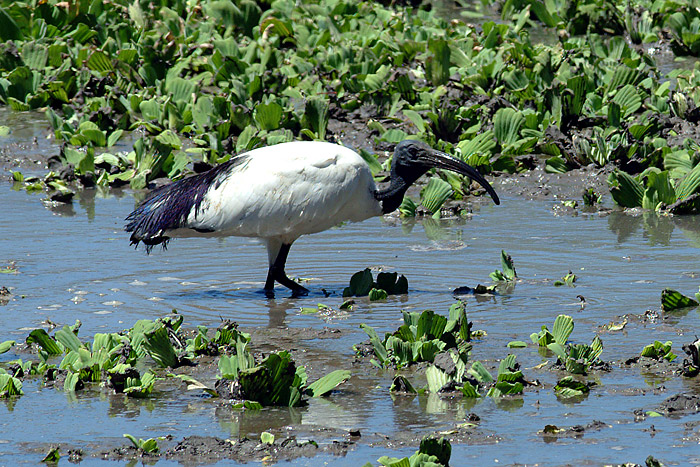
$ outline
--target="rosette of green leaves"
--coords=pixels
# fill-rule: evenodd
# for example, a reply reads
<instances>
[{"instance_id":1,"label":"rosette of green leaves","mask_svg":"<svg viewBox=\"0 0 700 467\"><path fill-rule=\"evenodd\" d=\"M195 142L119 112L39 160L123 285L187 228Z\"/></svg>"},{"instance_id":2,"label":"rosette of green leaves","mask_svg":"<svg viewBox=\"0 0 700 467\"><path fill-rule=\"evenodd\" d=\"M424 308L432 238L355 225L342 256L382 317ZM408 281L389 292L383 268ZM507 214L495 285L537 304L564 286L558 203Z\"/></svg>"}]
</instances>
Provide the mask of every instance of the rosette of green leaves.
<instances>
[{"instance_id":1,"label":"rosette of green leaves","mask_svg":"<svg viewBox=\"0 0 700 467\"><path fill-rule=\"evenodd\" d=\"M403 311L404 324L393 333L386 333L382 340L371 326L364 324L360 326L368 335L376 357L371 362L379 367L385 367L394 366L400 368L414 363L423 361L432 362L438 353L452 349L456 350L458 355L466 359L471 348L470 340L471 324L468 320L462 303L456 303L450 309L449 319L437 314L431 310L426 310L421 313Z\"/></svg>"}]
</instances>

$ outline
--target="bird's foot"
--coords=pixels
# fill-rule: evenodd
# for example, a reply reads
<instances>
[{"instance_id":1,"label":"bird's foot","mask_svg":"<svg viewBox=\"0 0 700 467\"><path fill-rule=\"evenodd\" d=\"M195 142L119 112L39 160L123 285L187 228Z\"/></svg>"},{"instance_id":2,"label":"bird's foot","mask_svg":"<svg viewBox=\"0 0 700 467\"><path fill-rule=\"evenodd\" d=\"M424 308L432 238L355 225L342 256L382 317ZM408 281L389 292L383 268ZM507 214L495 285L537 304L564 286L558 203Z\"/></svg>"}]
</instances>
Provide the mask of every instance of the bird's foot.
<instances>
[{"instance_id":1,"label":"bird's foot","mask_svg":"<svg viewBox=\"0 0 700 467\"><path fill-rule=\"evenodd\" d=\"M298 286L298 288L293 288L292 291L292 298L297 298L301 297L306 296L309 294L309 290L305 288L302 286Z\"/></svg>"}]
</instances>

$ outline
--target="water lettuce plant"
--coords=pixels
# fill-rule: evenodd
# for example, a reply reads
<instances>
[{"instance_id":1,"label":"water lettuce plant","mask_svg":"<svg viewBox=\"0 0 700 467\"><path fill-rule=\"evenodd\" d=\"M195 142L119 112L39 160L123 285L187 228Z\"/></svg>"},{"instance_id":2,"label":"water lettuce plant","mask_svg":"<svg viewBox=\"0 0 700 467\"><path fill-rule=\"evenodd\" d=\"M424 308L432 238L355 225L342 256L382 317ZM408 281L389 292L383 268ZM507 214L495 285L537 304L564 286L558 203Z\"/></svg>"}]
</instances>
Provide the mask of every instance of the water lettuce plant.
<instances>
[{"instance_id":1,"label":"water lettuce plant","mask_svg":"<svg viewBox=\"0 0 700 467\"><path fill-rule=\"evenodd\" d=\"M570 287L575 287L574 283L576 282L577 278L575 274L570 271L568 273L559 280L554 281L553 285L556 286L561 286L566 285Z\"/></svg>"},{"instance_id":2,"label":"water lettuce plant","mask_svg":"<svg viewBox=\"0 0 700 467\"><path fill-rule=\"evenodd\" d=\"M698 306L698 301L686 296L675 290L666 288L661 292L661 306L664 311L673 311L679 309ZM700 299L699 294L696 294L696 298Z\"/></svg>"},{"instance_id":3,"label":"water lettuce plant","mask_svg":"<svg viewBox=\"0 0 700 467\"><path fill-rule=\"evenodd\" d=\"M505 250L501 250L501 264L502 270L496 270L490 274L491 279L496 282L510 282L514 281L517 277L517 275L512 258L512 257L505 252Z\"/></svg>"},{"instance_id":4,"label":"water lettuce plant","mask_svg":"<svg viewBox=\"0 0 700 467\"><path fill-rule=\"evenodd\" d=\"M427 387L430 392L437 393L444 391L459 390L465 397L476 398L484 396L498 398L505 396L522 394L526 382L515 360L515 355L509 355L500 362L497 376L494 378L479 361L473 362L470 368L466 367L466 358L457 359L453 353L454 365L450 368L442 368L432 364L426 371Z\"/></svg>"},{"instance_id":5,"label":"water lettuce plant","mask_svg":"<svg viewBox=\"0 0 700 467\"><path fill-rule=\"evenodd\" d=\"M453 349L465 359L471 348L471 324L468 320L462 303L455 303L450 307L449 318L439 315L431 310L426 310L421 313L402 311L404 324L392 333L386 333L382 340L371 326L364 324L360 326L369 336L375 357L370 361L377 367L393 367L402 368L417 362L432 362L439 353Z\"/></svg>"},{"instance_id":6,"label":"water lettuce plant","mask_svg":"<svg viewBox=\"0 0 700 467\"><path fill-rule=\"evenodd\" d=\"M678 171L674 172L651 167L634 177L621 170L616 170L609 175L608 182L613 199L620 206L629 208L638 207L653 210L666 210L680 214L696 212L698 207L695 195L700 188L700 165L696 165L678 180L672 178L672 174L678 174ZM668 156L668 166L674 167L670 163L671 156Z\"/></svg>"},{"instance_id":7,"label":"water lettuce plant","mask_svg":"<svg viewBox=\"0 0 700 467\"><path fill-rule=\"evenodd\" d=\"M580 381L569 375L562 378L558 381L554 388L557 397L565 399L580 398L586 395L590 392L590 388L596 384L594 383Z\"/></svg>"},{"instance_id":8,"label":"water lettuce plant","mask_svg":"<svg viewBox=\"0 0 700 467\"><path fill-rule=\"evenodd\" d=\"M129 439L134 447L140 451L147 453L156 453L160 450L156 438L149 438L145 440L140 438L138 439L132 435L128 434L123 434L123 437Z\"/></svg>"},{"instance_id":9,"label":"water lettuce plant","mask_svg":"<svg viewBox=\"0 0 700 467\"><path fill-rule=\"evenodd\" d=\"M437 467L448 467L451 456L451 445L449 441L443 437L438 438L431 435L427 435L422 439L418 450L411 457L397 458L382 455L377 461L381 466L388 467L410 467L414 466ZM362 467L373 467L372 463L368 462Z\"/></svg>"},{"instance_id":10,"label":"water lettuce plant","mask_svg":"<svg viewBox=\"0 0 700 467\"><path fill-rule=\"evenodd\" d=\"M677 356L673 353L671 347L673 342L669 341L663 343L659 341L654 341L654 343L646 346L642 349L641 354L642 357L646 357L658 360L664 359L670 362L674 360Z\"/></svg>"},{"instance_id":11,"label":"water lettuce plant","mask_svg":"<svg viewBox=\"0 0 700 467\"><path fill-rule=\"evenodd\" d=\"M553 330L550 332L546 325L543 325L540 332L531 334L531 339L533 343L537 343L541 349L547 349L554 353L557 357L557 363L563 366L568 372L576 374L585 374L591 365L599 361L598 359L603 349L603 344L599 337L595 336L591 344L577 344L569 343L568 339L574 328L574 323L572 318L567 315L558 315L554 323Z\"/></svg>"},{"instance_id":12,"label":"water lettuce plant","mask_svg":"<svg viewBox=\"0 0 700 467\"><path fill-rule=\"evenodd\" d=\"M547 171L564 171L590 164L612 164L634 175L649 167L661 168L685 143L667 133L678 129L671 117L694 118L698 100L698 78L690 69L663 75L653 57L632 45L671 38L675 53L691 53L697 49L698 12L684 3L637 0L629 7L593 0L571 3L510 0L502 3L500 24L488 20L479 28L442 18L430 9L377 2L325 1L233 2L201 5L181 0L153 6L145 0L137 0L126 6L110 3L81 3L66 9L61 2L16 2L0 7L0 103L18 111L46 108L46 117L63 149L54 160L66 170L54 169L64 181L77 186L130 186L141 189L158 177L176 178L228 159L234 153L294 139L327 139L347 126L358 132L368 130L378 145L393 144L410 136L419 138L474 165L484 172L518 172L535 167L521 155L548 154ZM461 177L436 172L421 196L420 204L437 217L445 200L473 194L470 183ZM557 44L534 44L525 29L536 20L561 32ZM401 213L415 213L415 202L405 202ZM697 150L689 150L689 158L696 159Z\"/></svg>"},{"instance_id":13,"label":"water lettuce plant","mask_svg":"<svg viewBox=\"0 0 700 467\"><path fill-rule=\"evenodd\" d=\"M302 404L302 396L318 397L326 394L350 378L350 372L346 370L336 370L308 385L305 367L296 365L288 351L275 352L270 354L257 364L245 348L241 351L232 356L222 355L219 360L220 379L217 385L217 391L221 395L225 391L226 396L230 399L242 401L254 401L263 406L277 405L288 406L298 406Z\"/></svg>"},{"instance_id":14,"label":"water lettuce plant","mask_svg":"<svg viewBox=\"0 0 700 467\"><path fill-rule=\"evenodd\" d=\"M395 272L391 273L383 272L378 273L375 281L369 268L367 268L352 275L349 286L344 289L343 293L343 297L358 296L368 296L371 301L386 299L388 295L395 295L406 294L408 291L408 282L405 276L400 276Z\"/></svg>"},{"instance_id":15,"label":"water lettuce plant","mask_svg":"<svg viewBox=\"0 0 700 467\"><path fill-rule=\"evenodd\" d=\"M19 379L8 373L3 369L0 368L0 398L15 396L23 395L22 387L22 383Z\"/></svg>"}]
</instances>

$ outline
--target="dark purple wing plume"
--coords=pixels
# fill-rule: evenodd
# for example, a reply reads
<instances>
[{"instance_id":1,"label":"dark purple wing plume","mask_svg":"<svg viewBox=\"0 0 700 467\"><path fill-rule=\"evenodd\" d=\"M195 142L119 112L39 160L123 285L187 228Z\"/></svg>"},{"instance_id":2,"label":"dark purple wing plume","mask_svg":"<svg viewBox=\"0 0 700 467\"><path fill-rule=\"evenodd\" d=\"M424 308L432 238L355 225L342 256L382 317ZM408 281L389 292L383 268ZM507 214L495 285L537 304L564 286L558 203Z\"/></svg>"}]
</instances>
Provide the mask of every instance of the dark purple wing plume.
<instances>
[{"instance_id":1,"label":"dark purple wing plume","mask_svg":"<svg viewBox=\"0 0 700 467\"><path fill-rule=\"evenodd\" d=\"M165 249L170 237L164 235L166 231L184 227L191 212L197 213L206 194L210 189L218 187L236 167L244 163L249 158L241 154L205 172L157 188L150 192L146 199L131 213L126 217L127 223L124 230L132 233L130 238L131 244L137 246L141 241L145 247L148 254L155 245L162 244Z\"/></svg>"}]
</instances>

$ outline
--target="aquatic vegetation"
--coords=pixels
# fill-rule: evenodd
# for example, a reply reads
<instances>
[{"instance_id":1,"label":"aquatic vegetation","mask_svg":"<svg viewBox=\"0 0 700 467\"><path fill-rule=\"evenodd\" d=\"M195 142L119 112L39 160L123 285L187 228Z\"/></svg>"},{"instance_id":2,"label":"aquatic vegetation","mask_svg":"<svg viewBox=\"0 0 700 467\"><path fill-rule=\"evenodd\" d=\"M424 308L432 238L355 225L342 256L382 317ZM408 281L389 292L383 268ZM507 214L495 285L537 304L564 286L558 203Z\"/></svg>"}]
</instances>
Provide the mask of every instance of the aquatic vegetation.
<instances>
[{"instance_id":1,"label":"aquatic vegetation","mask_svg":"<svg viewBox=\"0 0 700 467\"><path fill-rule=\"evenodd\" d=\"M574 328L574 323L572 318L567 315L558 315L554 322L553 330L550 332L546 325L542 325L541 331L537 333L532 333L530 337L533 343L537 343L541 348L545 348L552 343L557 343L561 345L565 345Z\"/></svg>"},{"instance_id":2,"label":"aquatic vegetation","mask_svg":"<svg viewBox=\"0 0 700 467\"><path fill-rule=\"evenodd\" d=\"M576 282L577 278L575 274L570 271L566 274L566 275L561 278L561 280L554 281L553 285L556 286L561 286L566 285L570 287L575 287L574 283Z\"/></svg>"},{"instance_id":3,"label":"aquatic vegetation","mask_svg":"<svg viewBox=\"0 0 700 467\"><path fill-rule=\"evenodd\" d=\"M381 339L372 327L365 324L360 326L369 336L375 358L370 361L378 367L394 367L401 368L417 362L432 362L439 353L454 349L460 357L466 361L467 356L471 348L471 324L468 320L462 303L455 303L449 309L449 318L439 315L431 310L426 310L421 313L403 311L404 324L393 333L385 333L385 338Z\"/></svg>"},{"instance_id":4,"label":"aquatic vegetation","mask_svg":"<svg viewBox=\"0 0 700 467\"><path fill-rule=\"evenodd\" d=\"M59 447L55 447L50 449L44 457L41 462L54 464L59 462L61 455L60 457Z\"/></svg>"},{"instance_id":5,"label":"aquatic vegetation","mask_svg":"<svg viewBox=\"0 0 700 467\"><path fill-rule=\"evenodd\" d=\"M396 458L385 456L380 457L377 461L380 465L386 467L423 466L448 467L451 456L451 445L449 441L443 437L438 438L431 435L424 437L421 441L418 451L410 457ZM373 467L372 463L368 462L362 467Z\"/></svg>"},{"instance_id":6,"label":"aquatic vegetation","mask_svg":"<svg viewBox=\"0 0 700 467\"><path fill-rule=\"evenodd\" d=\"M501 264L502 270L497 270L490 274L491 279L496 282L510 282L514 281L517 277L517 275L512 258L512 257L505 252L505 250L501 250Z\"/></svg>"},{"instance_id":7,"label":"aquatic vegetation","mask_svg":"<svg viewBox=\"0 0 700 467\"><path fill-rule=\"evenodd\" d=\"M540 349L547 349L554 353L557 357L557 363L565 367L566 371L576 374L585 374L592 364L596 363L603 349L603 344L599 337L595 336L591 344L573 344L568 342L569 337L573 331L574 327L573 319L567 315L558 315L554 323L553 329L551 333L545 324L539 333L532 333L530 337L533 343L538 343Z\"/></svg>"},{"instance_id":8,"label":"aquatic vegetation","mask_svg":"<svg viewBox=\"0 0 700 467\"><path fill-rule=\"evenodd\" d=\"M233 356L221 356L219 362L221 378L217 384L217 392L222 396L235 400L256 402L263 406L277 405L288 406L298 406L302 404L302 395L307 395L311 397L319 397L325 395L350 378L350 372L346 370L336 370L310 384L307 383L307 377L305 367L301 366L297 367L288 351L275 352L270 354L257 364L254 359L245 348Z\"/></svg>"},{"instance_id":9,"label":"aquatic vegetation","mask_svg":"<svg viewBox=\"0 0 700 467\"><path fill-rule=\"evenodd\" d=\"M156 453L160 450L156 438L150 438L145 440L140 438L138 439L132 435L128 434L123 434L123 437L129 439L134 447L140 451L146 453Z\"/></svg>"},{"instance_id":10,"label":"aquatic vegetation","mask_svg":"<svg viewBox=\"0 0 700 467\"><path fill-rule=\"evenodd\" d=\"M496 378L491 375L481 362L475 361L469 369L466 368L466 359L452 353L454 364L451 368L447 369L432 365L426 370L427 388L431 393L439 393L447 390L460 391L465 397L476 398L484 396L498 398L522 393L526 382L522 373L512 354L501 360Z\"/></svg>"},{"instance_id":11,"label":"aquatic vegetation","mask_svg":"<svg viewBox=\"0 0 700 467\"><path fill-rule=\"evenodd\" d=\"M0 354L7 352L16 344L16 342L12 340L7 340L9 341L0 342Z\"/></svg>"},{"instance_id":12,"label":"aquatic vegetation","mask_svg":"<svg viewBox=\"0 0 700 467\"><path fill-rule=\"evenodd\" d=\"M595 383L589 382L584 382L577 380L572 376L565 376L558 381L554 388L556 396L564 399L577 398L584 396L590 392L590 388L595 385Z\"/></svg>"},{"instance_id":13,"label":"aquatic vegetation","mask_svg":"<svg viewBox=\"0 0 700 467\"><path fill-rule=\"evenodd\" d=\"M388 295L395 295L406 294L408 291L408 282L405 276L400 276L395 272L391 273L381 272L377 274L376 283L369 268L367 268L352 275L349 286L344 289L343 293L343 297L356 296L368 296L371 301L386 299Z\"/></svg>"},{"instance_id":14,"label":"aquatic vegetation","mask_svg":"<svg viewBox=\"0 0 700 467\"><path fill-rule=\"evenodd\" d=\"M0 398L15 396L23 395L22 386L22 382L17 378L9 374L4 370L0 368Z\"/></svg>"},{"instance_id":15,"label":"aquatic vegetation","mask_svg":"<svg viewBox=\"0 0 700 467\"><path fill-rule=\"evenodd\" d=\"M693 212L697 209L694 195L700 190L700 164L696 165L690 170L684 173L682 179L677 182L671 178L671 174L681 174L679 166L675 166L669 161L669 167L674 167L677 171L671 172L666 170L662 171L656 168L651 168L634 177L618 169L609 175L608 180L612 197L618 205L625 207L640 207L653 210L663 210L669 208L670 212L681 213Z\"/></svg>"},{"instance_id":16,"label":"aquatic vegetation","mask_svg":"<svg viewBox=\"0 0 700 467\"><path fill-rule=\"evenodd\" d=\"M667 311L673 311L679 309L698 306L698 301L686 296L675 290L666 288L661 292L661 302L662 310ZM696 294L696 298L700 299L700 294Z\"/></svg>"},{"instance_id":17,"label":"aquatic vegetation","mask_svg":"<svg viewBox=\"0 0 700 467\"><path fill-rule=\"evenodd\" d=\"M677 356L673 353L671 347L673 342L669 341L663 343L659 341L654 341L654 343L648 345L643 348L641 352L641 356L651 358L658 360L660 359L664 359L670 362L674 360Z\"/></svg>"}]
</instances>

